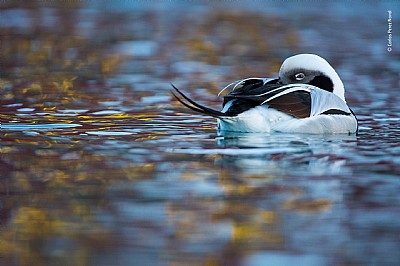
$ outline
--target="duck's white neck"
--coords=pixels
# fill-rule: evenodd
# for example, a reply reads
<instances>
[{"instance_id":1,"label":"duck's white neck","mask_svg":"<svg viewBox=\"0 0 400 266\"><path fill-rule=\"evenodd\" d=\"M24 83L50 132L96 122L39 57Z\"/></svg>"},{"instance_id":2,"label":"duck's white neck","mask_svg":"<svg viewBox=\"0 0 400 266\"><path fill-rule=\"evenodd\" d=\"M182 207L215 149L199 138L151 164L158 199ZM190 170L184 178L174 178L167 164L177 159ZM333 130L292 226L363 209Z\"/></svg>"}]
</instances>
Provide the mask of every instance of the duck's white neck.
<instances>
[{"instance_id":1,"label":"duck's white neck","mask_svg":"<svg viewBox=\"0 0 400 266\"><path fill-rule=\"evenodd\" d=\"M346 102L345 97L345 92L344 85L339 76L333 68L329 69L331 70L325 74L332 79L333 85L333 93L338 96L344 101Z\"/></svg>"}]
</instances>

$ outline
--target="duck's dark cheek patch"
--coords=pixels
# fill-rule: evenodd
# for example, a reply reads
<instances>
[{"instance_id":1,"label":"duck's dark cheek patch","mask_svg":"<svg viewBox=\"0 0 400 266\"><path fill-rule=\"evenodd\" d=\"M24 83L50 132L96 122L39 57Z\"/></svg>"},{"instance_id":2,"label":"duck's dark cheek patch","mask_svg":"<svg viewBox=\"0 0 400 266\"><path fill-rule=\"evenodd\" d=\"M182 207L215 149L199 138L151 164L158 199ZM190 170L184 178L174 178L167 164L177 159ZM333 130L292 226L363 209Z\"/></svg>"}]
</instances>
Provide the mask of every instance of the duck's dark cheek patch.
<instances>
[{"instance_id":1,"label":"duck's dark cheek patch","mask_svg":"<svg viewBox=\"0 0 400 266\"><path fill-rule=\"evenodd\" d=\"M320 76L317 76L309 82L309 84L320 88L329 92L333 92L333 83L331 79L323 75L318 75Z\"/></svg>"}]
</instances>

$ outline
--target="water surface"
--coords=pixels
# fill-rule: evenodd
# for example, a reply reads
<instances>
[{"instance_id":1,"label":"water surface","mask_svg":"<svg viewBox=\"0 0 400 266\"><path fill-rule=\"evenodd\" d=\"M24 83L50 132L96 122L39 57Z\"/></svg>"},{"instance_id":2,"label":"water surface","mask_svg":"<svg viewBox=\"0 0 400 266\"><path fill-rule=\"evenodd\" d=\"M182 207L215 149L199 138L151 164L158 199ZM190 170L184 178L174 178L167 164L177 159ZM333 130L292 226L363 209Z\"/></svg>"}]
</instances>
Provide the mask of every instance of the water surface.
<instances>
[{"instance_id":1,"label":"water surface","mask_svg":"<svg viewBox=\"0 0 400 266\"><path fill-rule=\"evenodd\" d=\"M400 245L400 166L399 49L386 52L387 9L393 8L393 2L330 5L321 3L306 8L299 5L257 2L248 5L227 3L218 5L166 3L160 5L128 3L93 6L91 2L76 4L31 5L3 4L1 11L2 50L0 114L1 118L0 147L0 264L9 265L364 265L398 265ZM235 79L252 76L275 76L284 58L300 52L317 53L329 60L345 82L347 100L360 121L359 135L237 134L218 136L215 119L191 113L174 100L169 91L171 81L203 104L218 108L222 100L215 95L224 86ZM399 36L394 36L394 43L400 43Z\"/></svg>"}]
</instances>

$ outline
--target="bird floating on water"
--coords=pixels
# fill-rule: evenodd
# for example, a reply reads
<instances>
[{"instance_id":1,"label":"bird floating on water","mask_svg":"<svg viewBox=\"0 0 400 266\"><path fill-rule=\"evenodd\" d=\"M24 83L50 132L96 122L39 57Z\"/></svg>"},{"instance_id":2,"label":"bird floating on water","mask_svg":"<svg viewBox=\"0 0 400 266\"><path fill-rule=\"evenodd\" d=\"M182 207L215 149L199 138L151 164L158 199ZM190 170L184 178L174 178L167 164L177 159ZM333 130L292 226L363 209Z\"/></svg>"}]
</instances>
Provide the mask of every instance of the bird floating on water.
<instances>
[{"instance_id":1,"label":"bird floating on water","mask_svg":"<svg viewBox=\"0 0 400 266\"><path fill-rule=\"evenodd\" d=\"M358 133L358 124L355 114L347 105L344 95L345 91L343 83L334 69L326 60L315 54L300 54L288 58L284 61L280 69L278 78L248 78L235 81L224 88L218 95L228 89L232 89L224 98L222 111L218 111L200 104L191 99L173 85L172 92L176 99L191 110L217 118L218 122L218 131L223 132L273 132L318 134L331 133Z\"/></svg>"}]
</instances>

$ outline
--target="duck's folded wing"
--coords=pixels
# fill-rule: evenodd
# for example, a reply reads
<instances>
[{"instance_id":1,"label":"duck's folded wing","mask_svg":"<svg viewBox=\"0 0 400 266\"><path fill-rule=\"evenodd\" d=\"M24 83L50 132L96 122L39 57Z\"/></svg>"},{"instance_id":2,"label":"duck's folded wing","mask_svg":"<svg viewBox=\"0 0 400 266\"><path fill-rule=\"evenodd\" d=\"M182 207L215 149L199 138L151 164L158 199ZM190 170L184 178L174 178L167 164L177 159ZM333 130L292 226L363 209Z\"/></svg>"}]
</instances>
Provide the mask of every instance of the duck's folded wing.
<instances>
[{"instance_id":1,"label":"duck's folded wing","mask_svg":"<svg viewBox=\"0 0 400 266\"><path fill-rule=\"evenodd\" d=\"M270 100L264 103L268 105L271 108L273 108L288 114L297 118L305 118L310 117L312 104L311 103L311 99L310 92L302 90L297 90L299 91L294 91L277 97Z\"/></svg>"},{"instance_id":2,"label":"duck's folded wing","mask_svg":"<svg viewBox=\"0 0 400 266\"><path fill-rule=\"evenodd\" d=\"M253 107L260 105L264 105L288 114L298 118L303 118L310 117L311 111L311 99L310 90L307 86L291 85L284 86L276 84L270 84L259 94L247 94L249 93L237 94L231 93L224 97L226 102L231 100L232 104L230 106L229 110L226 110L227 113L234 113L235 111L230 109L236 108L247 105Z\"/></svg>"},{"instance_id":3,"label":"duck's folded wing","mask_svg":"<svg viewBox=\"0 0 400 266\"><path fill-rule=\"evenodd\" d=\"M242 105L248 101L253 103L253 106L260 105L264 105L288 114L297 118L305 118L323 114L351 114L350 110L344 101L334 94L310 85L304 84L298 84L292 85L281 86L277 88L268 90L266 92L256 95L250 95L246 94L236 95L230 94L226 96L231 100L234 99L240 100Z\"/></svg>"}]
</instances>

